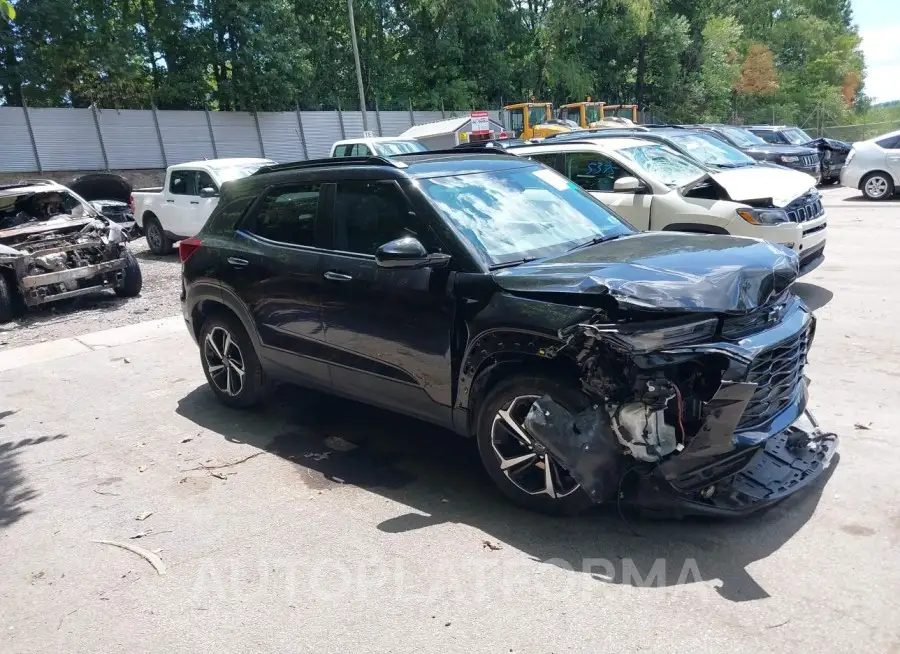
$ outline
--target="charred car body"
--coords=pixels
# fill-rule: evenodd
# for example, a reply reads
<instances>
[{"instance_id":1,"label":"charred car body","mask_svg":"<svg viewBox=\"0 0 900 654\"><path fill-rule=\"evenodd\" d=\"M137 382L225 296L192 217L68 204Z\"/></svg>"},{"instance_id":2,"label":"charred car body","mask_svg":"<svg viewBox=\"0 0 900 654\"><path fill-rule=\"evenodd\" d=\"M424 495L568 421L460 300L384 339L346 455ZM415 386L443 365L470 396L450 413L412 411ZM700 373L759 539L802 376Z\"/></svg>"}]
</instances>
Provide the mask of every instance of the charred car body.
<instances>
[{"instance_id":1,"label":"charred car body","mask_svg":"<svg viewBox=\"0 0 900 654\"><path fill-rule=\"evenodd\" d=\"M126 246L126 238L120 226L101 215L84 200L63 186L49 181L27 181L0 187L0 322L8 321L20 306L30 307L109 289L122 296L130 297L138 294L142 284L141 272L137 261Z\"/></svg>"},{"instance_id":2,"label":"charred car body","mask_svg":"<svg viewBox=\"0 0 900 654\"><path fill-rule=\"evenodd\" d=\"M573 514L595 503L624 502L665 513L735 515L765 507L816 481L834 455L837 437L822 432L807 411L806 355L815 333L815 318L790 288L799 271L795 252L757 239L669 232L639 233L562 175L525 158L448 151L396 157L315 161L271 167L224 186L220 203L199 235L182 242L184 316L212 391L226 405L243 408L261 402L272 380L294 382L420 418L475 438L486 470L504 494L531 510ZM303 216L303 229L288 229L284 216Z\"/></svg>"},{"instance_id":3,"label":"charred car body","mask_svg":"<svg viewBox=\"0 0 900 654\"><path fill-rule=\"evenodd\" d=\"M77 178L68 185L69 189L90 203L93 208L113 222L119 224L128 239L133 240L141 236L142 232L135 220L134 213L134 201L132 195L132 185L122 176L110 173L90 173Z\"/></svg>"}]
</instances>

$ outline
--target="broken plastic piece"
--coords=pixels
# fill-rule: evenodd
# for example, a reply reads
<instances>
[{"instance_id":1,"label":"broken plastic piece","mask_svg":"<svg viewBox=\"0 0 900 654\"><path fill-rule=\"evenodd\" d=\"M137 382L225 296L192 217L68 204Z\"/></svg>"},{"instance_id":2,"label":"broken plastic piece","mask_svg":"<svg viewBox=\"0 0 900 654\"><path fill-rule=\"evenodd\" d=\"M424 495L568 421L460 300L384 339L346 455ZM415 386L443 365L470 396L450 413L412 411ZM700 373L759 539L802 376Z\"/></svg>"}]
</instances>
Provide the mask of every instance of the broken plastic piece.
<instances>
[{"instance_id":1,"label":"broken plastic piece","mask_svg":"<svg viewBox=\"0 0 900 654\"><path fill-rule=\"evenodd\" d=\"M91 542L105 544L121 548L136 554L148 561L156 570L159 575L166 575L166 568L162 560L155 554L137 546L126 543L108 540L95 540Z\"/></svg>"}]
</instances>

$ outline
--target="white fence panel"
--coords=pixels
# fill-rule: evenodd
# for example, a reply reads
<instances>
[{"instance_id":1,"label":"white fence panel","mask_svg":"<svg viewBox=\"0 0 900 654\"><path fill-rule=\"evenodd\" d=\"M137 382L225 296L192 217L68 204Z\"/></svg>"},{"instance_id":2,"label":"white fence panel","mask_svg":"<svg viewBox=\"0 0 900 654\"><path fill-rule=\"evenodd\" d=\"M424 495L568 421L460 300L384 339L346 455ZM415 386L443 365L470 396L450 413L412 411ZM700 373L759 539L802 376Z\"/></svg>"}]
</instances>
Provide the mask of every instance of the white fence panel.
<instances>
[{"instance_id":1,"label":"white fence panel","mask_svg":"<svg viewBox=\"0 0 900 654\"><path fill-rule=\"evenodd\" d=\"M97 115L110 168L115 169L155 169L164 167L164 162L151 110L98 110Z\"/></svg>"},{"instance_id":2,"label":"white fence panel","mask_svg":"<svg viewBox=\"0 0 900 654\"><path fill-rule=\"evenodd\" d=\"M265 157L281 163L303 160L303 149L296 112L266 112L258 114L258 118L263 142Z\"/></svg>"},{"instance_id":3,"label":"white fence panel","mask_svg":"<svg viewBox=\"0 0 900 654\"><path fill-rule=\"evenodd\" d=\"M330 155L331 148L334 142L341 139L341 131L337 111L302 111L301 115L308 153L310 159L324 158Z\"/></svg>"},{"instance_id":4,"label":"white fence panel","mask_svg":"<svg viewBox=\"0 0 900 654\"><path fill-rule=\"evenodd\" d=\"M416 126L417 125L443 120L442 112L438 111L414 111L413 113ZM448 118L451 116L445 116Z\"/></svg>"},{"instance_id":5,"label":"white fence panel","mask_svg":"<svg viewBox=\"0 0 900 654\"><path fill-rule=\"evenodd\" d=\"M161 132L165 148L167 160L170 165L211 158L215 156L210 139L210 135L205 112L201 111L188 111L173 110L157 112Z\"/></svg>"},{"instance_id":6,"label":"white fence panel","mask_svg":"<svg viewBox=\"0 0 900 654\"><path fill-rule=\"evenodd\" d=\"M37 171L39 167L34 155L34 150L28 130L24 109L20 107L0 107L0 172L32 172Z\"/></svg>"},{"instance_id":7,"label":"white fence panel","mask_svg":"<svg viewBox=\"0 0 900 654\"><path fill-rule=\"evenodd\" d=\"M91 109L45 108L31 108L29 112L39 155L45 171L55 171L104 170L105 163Z\"/></svg>"},{"instance_id":8,"label":"white fence panel","mask_svg":"<svg viewBox=\"0 0 900 654\"><path fill-rule=\"evenodd\" d=\"M362 118L362 112L358 111L343 111L342 114L344 125L344 131L347 138L358 138L362 137L364 132ZM377 126L374 112L367 112L367 118L369 130L377 136Z\"/></svg>"},{"instance_id":9,"label":"white fence panel","mask_svg":"<svg viewBox=\"0 0 900 654\"><path fill-rule=\"evenodd\" d=\"M408 111L383 111L379 113L383 136L397 136L411 127L410 115Z\"/></svg>"},{"instance_id":10,"label":"white fence panel","mask_svg":"<svg viewBox=\"0 0 900 654\"><path fill-rule=\"evenodd\" d=\"M215 140L216 150L218 158L237 157L262 157L255 121L252 113L246 112L209 112L210 120Z\"/></svg>"}]
</instances>

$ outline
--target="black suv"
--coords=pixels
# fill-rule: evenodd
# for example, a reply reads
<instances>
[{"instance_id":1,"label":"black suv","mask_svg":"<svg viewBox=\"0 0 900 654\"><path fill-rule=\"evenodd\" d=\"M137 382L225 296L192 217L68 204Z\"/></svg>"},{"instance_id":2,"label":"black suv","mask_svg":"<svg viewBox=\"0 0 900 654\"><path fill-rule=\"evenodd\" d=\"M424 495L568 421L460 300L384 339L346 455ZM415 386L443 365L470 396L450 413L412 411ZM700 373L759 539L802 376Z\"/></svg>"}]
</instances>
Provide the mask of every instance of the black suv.
<instances>
[{"instance_id":1,"label":"black suv","mask_svg":"<svg viewBox=\"0 0 900 654\"><path fill-rule=\"evenodd\" d=\"M820 158L819 152L815 148L795 145L782 145L770 144L748 130L741 127L729 125L688 125L683 128L688 129L709 132L758 161L773 163L794 169L808 174L814 177L818 183L822 178Z\"/></svg>"},{"instance_id":2,"label":"black suv","mask_svg":"<svg viewBox=\"0 0 900 654\"><path fill-rule=\"evenodd\" d=\"M790 289L799 265L793 252L755 239L663 232L639 233L570 181L538 163L504 154L477 154L446 151L390 158L345 158L272 166L223 186L219 204L198 236L182 242L184 318L200 349L203 369L213 393L229 407L259 404L274 381L292 382L410 415L475 438L487 472L506 495L528 508L553 513L574 513L594 503L624 501L652 510L721 515L750 512L784 498L816 479L832 458L837 439L820 431L806 410L807 383L802 371L816 321Z\"/></svg>"},{"instance_id":3,"label":"black suv","mask_svg":"<svg viewBox=\"0 0 900 654\"><path fill-rule=\"evenodd\" d=\"M800 145L818 150L821 162L823 183L834 183L839 181L841 169L851 149L851 144L839 140L822 137L814 139L798 126L778 126L758 125L746 127L748 130L768 143L779 145Z\"/></svg>"}]
</instances>

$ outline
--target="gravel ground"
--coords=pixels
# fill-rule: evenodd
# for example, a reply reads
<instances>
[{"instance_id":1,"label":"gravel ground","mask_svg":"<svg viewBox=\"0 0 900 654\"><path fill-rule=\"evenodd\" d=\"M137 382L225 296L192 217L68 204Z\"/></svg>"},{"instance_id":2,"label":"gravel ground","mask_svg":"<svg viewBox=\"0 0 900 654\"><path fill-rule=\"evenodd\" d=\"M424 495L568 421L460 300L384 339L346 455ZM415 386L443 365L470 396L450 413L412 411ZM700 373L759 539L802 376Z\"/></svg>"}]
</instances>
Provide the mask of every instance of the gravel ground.
<instances>
[{"instance_id":1,"label":"gravel ground","mask_svg":"<svg viewBox=\"0 0 900 654\"><path fill-rule=\"evenodd\" d=\"M177 254L174 250L171 255L159 257L150 253L145 239L141 238L129 244L140 263L143 279L142 293L137 297L129 299L119 298L111 291L92 296L86 296L56 303L28 311L20 318L10 323L0 325L0 350L68 337L77 336L96 331L174 315L180 312L179 292L180 265Z\"/></svg>"}]
</instances>

